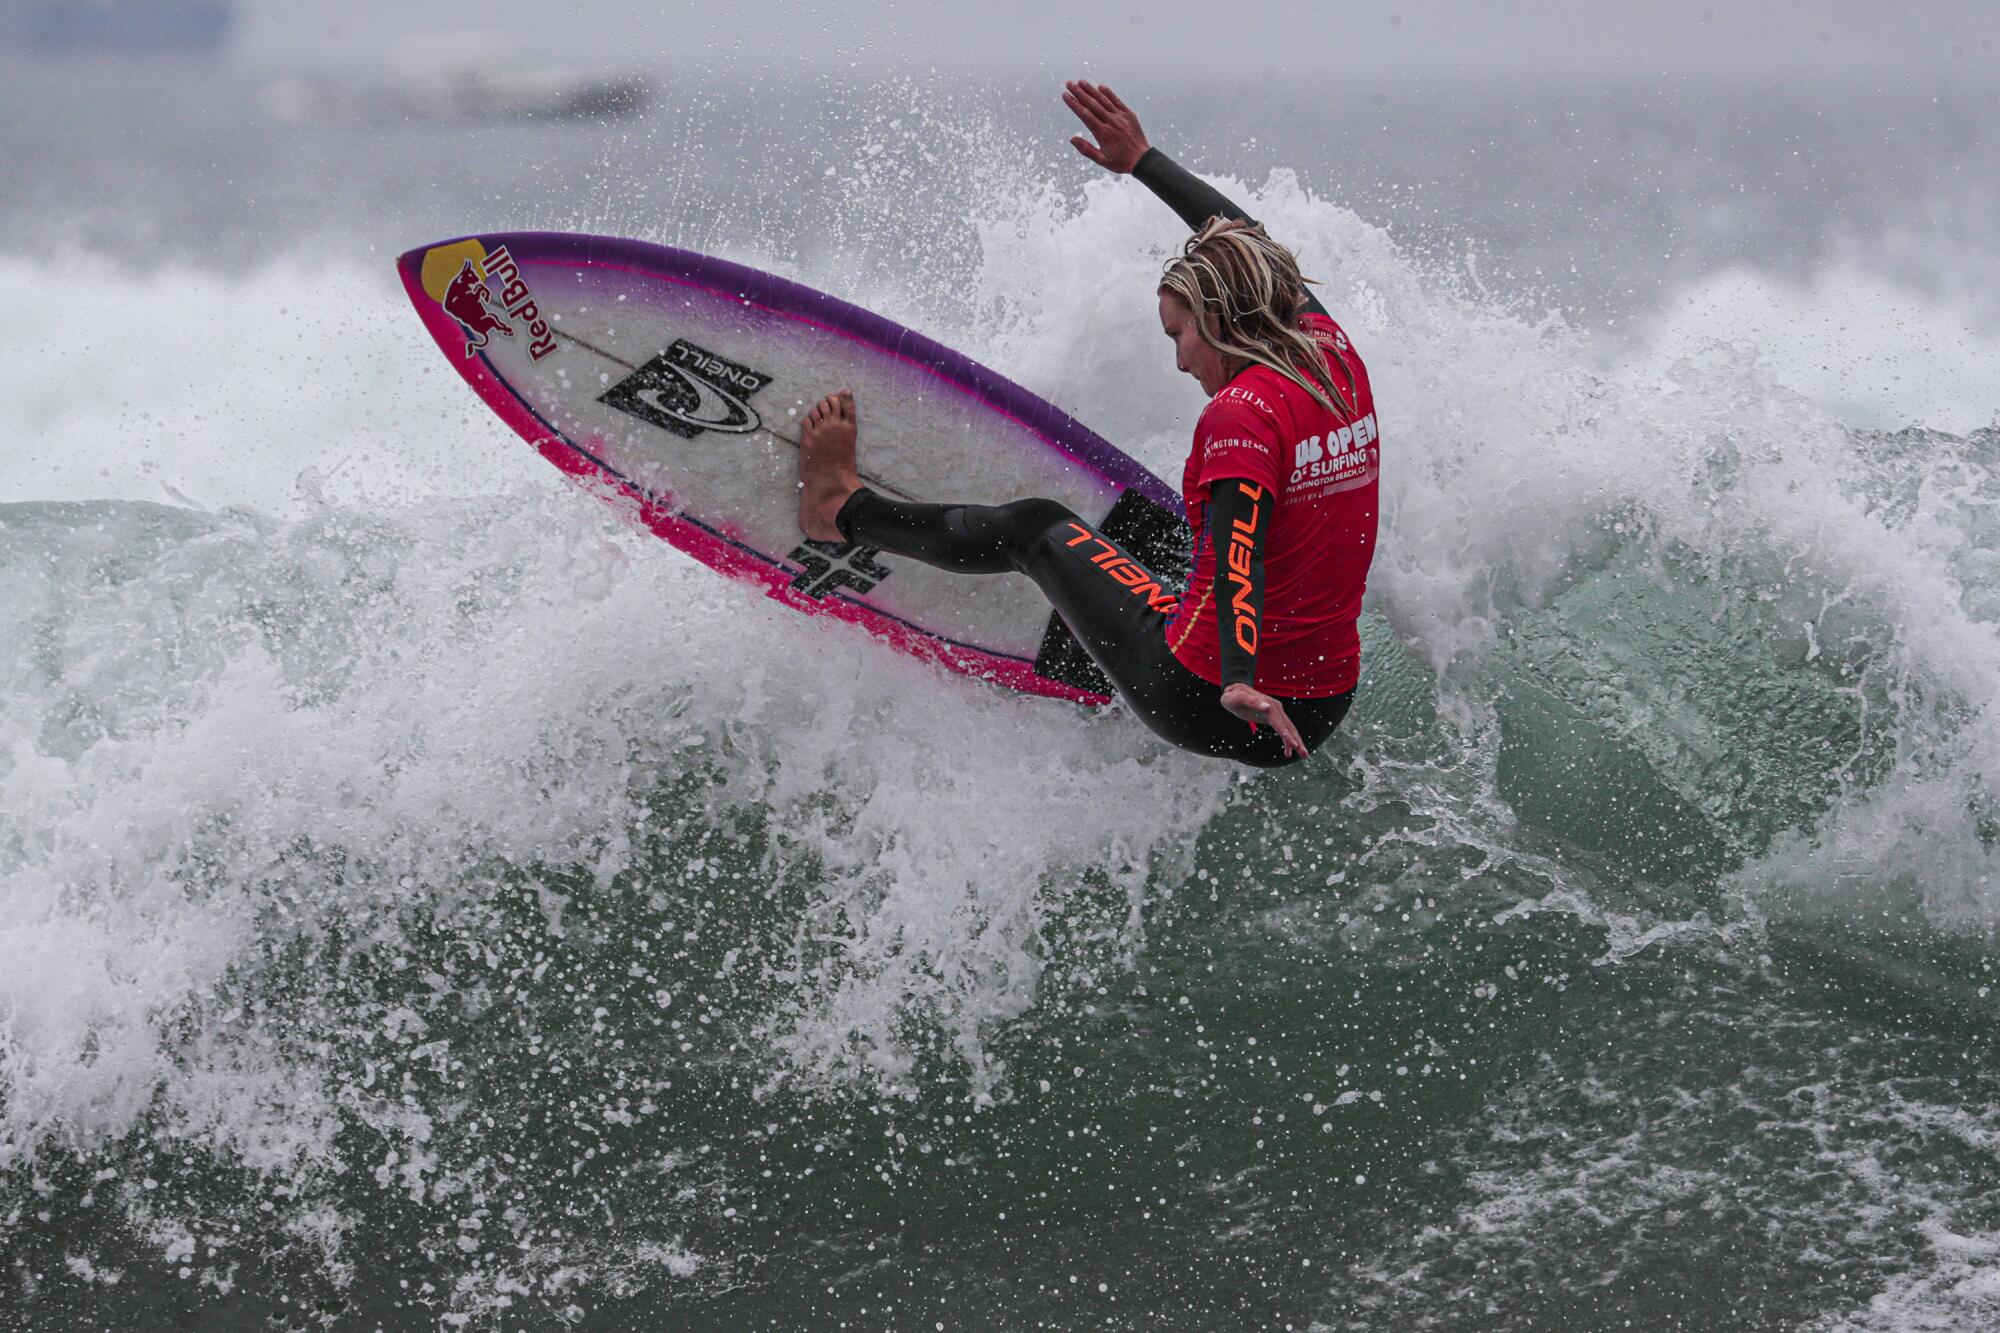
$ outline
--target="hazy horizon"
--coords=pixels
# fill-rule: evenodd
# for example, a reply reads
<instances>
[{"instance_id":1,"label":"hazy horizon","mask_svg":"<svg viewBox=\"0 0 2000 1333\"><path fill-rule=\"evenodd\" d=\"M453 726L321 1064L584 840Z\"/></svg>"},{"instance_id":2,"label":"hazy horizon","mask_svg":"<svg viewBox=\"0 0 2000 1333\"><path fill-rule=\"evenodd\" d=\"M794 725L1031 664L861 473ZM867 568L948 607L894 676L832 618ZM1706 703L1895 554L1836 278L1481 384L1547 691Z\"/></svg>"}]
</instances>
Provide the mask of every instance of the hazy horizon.
<instances>
[{"instance_id":1,"label":"hazy horizon","mask_svg":"<svg viewBox=\"0 0 2000 1333\"><path fill-rule=\"evenodd\" d=\"M389 0L359 0L305 25L279 0L247 0L232 57L251 66L359 69L378 65L407 37L473 31L496 34L553 61L726 71L939 71L1115 78L1165 73L1292 77L1319 69L1340 80L1392 78L1398 71L1500 76L1537 73L1642 77L1703 72L1743 74L1971 73L1992 58L2000 26L1994 7L1962 0L1932 5L1839 2L1754 5L1640 3L1613 9L1584 0L1508 3L1418 0L1351 12L1284 0L1246 11L1179 0L1086 11L1005 0L954 6L908 4L713 3L692 12L662 13L637 6L579 15L527 0L494 0L473 10L443 6L412 21L410 5Z\"/></svg>"}]
</instances>

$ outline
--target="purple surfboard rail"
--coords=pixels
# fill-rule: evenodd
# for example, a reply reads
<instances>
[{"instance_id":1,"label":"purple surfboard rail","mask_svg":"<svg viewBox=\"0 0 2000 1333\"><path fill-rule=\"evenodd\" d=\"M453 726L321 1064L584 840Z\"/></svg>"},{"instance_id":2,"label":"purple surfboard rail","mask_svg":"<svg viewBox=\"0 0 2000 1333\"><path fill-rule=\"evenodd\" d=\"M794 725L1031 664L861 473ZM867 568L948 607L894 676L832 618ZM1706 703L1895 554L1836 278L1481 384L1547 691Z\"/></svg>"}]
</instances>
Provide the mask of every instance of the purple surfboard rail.
<instances>
[{"instance_id":1,"label":"purple surfboard rail","mask_svg":"<svg viewBox=\"0 0 2000 1333\"><path fill-rule=\"evenodd\" d=\"M496 415L563 471L607 483L638 503L640 519L658 536L724 574L763 586L771 597L812 614L825 614L860 625L909 654L1016 690L1093 705L1109 702L1105 695L1041 676L1030 661L947 639L841 593L818 601L793 591L794 570L675 507L671 499L643 491L590 452L586 444L568 439L517 394L481 351L468 357L466 331L421 285L423 257L438 247L476 240L490 250L502 247L525 269L541 265L615 270L699 289L837 333L925 371L1023 426L1048 446L1122 489L1132 490L1178 517L1183 513L1181 498L1158 477L1078 421L1026 389L951 348L870 311L790 280L727 260L635 240L566 233L500 232L449 238L410 250L397 261L406 292L439 347Z\"/></svg>"}]
</instances>

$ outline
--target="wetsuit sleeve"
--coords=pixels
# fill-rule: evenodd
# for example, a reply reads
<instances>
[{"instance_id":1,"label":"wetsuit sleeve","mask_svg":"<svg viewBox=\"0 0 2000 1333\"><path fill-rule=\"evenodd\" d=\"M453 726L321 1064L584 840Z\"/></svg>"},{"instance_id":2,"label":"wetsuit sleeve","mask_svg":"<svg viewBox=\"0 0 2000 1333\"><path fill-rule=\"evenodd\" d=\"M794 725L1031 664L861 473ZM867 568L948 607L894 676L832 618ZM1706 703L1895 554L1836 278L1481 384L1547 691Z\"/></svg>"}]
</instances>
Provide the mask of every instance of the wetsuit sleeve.
<instances>
[{"instance_id":1,"label":"wetsuit sleeve","mask_svg":"<svg viewBox=\"0 0 2000 1333\"><path fill-rule=\"evenodd\" d=\"M1224 688L1238 682L1254 687L1264 590L1264 552L1266 535L1274 505L1271 490L1247 479L1233 478L1215 483L1210 493L1209 526L1217 547L1217 575L1219 618L1220 683Z\"/></svg>"},{"instance_id":2,"label":"wetsuit sleeve","mask_svg":"<svg viewBox=\"0 0 2000 1333\"><path fill-rule=\"evenodd\" d=\"M1157 147L1149 147L1132 170L1132 174L1172 209L1192 231L1199 231L1212 218L1218 216L1241 221L1253 221L1238 205L1171 159Z\"/></svg>"},{"instance_id":3,"label":"wetsuit sleeve","mask_svg":"<svg viewBox=\"0 0 2000 1333\"><path fill-rule=\"evenodd\" d=\"M1132 175L1170 207L1192 231L1200 231L1210 219L1218 216L1234 220L1254 222L1240 206L1181 166L1156 147L1150 147L1133 168ZM1308 287L1305 292L1306 311L1331 318Z\"/></svg>"}]
</instances>

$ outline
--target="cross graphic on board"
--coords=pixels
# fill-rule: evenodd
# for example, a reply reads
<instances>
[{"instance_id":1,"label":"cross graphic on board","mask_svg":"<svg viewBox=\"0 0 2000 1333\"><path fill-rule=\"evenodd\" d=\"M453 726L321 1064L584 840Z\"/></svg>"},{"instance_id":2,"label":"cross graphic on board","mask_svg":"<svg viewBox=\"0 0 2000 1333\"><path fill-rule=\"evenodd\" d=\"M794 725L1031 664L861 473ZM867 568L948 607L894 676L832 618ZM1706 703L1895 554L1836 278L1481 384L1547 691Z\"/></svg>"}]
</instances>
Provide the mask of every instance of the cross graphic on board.
<instances>
[{"instance_id":1,"label":"cross graphic on board","mask_svg":"<svg viewBox=\"0 0 2000 1333\"><path fill-rule=\"evenodd\" d=\"M793 550L786 559L803 568L789 586L816 600L824 600L835 588L846 587L860 593L868 592L891 572L876 561L880 550L847 542L818 541L809 539Z\"/></svg>"}]
</instances>

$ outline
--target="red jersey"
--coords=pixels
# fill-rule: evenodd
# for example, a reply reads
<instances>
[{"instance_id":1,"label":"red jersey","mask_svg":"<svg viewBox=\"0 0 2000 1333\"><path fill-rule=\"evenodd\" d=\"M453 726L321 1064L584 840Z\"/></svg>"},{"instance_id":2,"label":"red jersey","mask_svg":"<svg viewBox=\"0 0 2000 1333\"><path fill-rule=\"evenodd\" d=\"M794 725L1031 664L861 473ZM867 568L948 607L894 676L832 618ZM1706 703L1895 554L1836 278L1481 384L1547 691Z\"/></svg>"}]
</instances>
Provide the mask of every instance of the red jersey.
<instances>
[{"instance_id":1,"label":"red jersey","mask_svg":"<svg viewBox=\"0 0 2000 1333\"><path fill-rule=\"evenodd\" d=\"M1209 682L1220 682L1214 543L1206 523L1210 488L1215 482L1241 478L1268 489L1276 499L1263 549L1264 588L1255 688L1280 697L1313 698L1337 695L1355 687L1359 673L1358 615L1377 536L1379 451L1372 395L1365 368L1333 320L1309 312L1300 327L1321 343L1348 411L1330 412L1299 386L1270 368L1253 364L1218 392L1201 415L1181 486L1195 540L1193 575L1166 632L1176 659Z\"/></svg>"}]
</instances>

